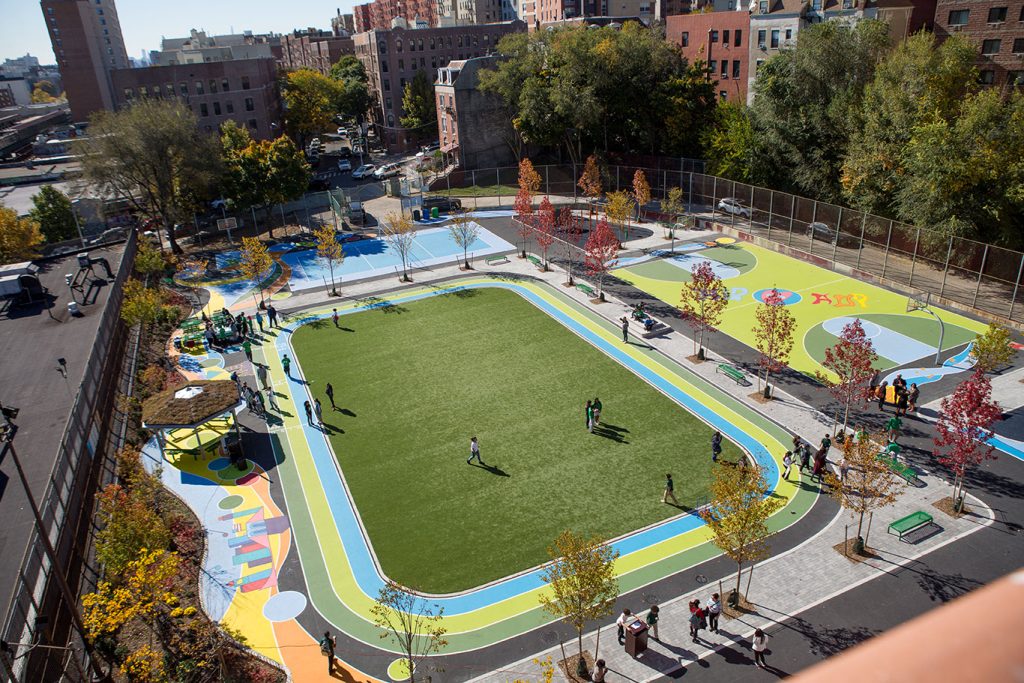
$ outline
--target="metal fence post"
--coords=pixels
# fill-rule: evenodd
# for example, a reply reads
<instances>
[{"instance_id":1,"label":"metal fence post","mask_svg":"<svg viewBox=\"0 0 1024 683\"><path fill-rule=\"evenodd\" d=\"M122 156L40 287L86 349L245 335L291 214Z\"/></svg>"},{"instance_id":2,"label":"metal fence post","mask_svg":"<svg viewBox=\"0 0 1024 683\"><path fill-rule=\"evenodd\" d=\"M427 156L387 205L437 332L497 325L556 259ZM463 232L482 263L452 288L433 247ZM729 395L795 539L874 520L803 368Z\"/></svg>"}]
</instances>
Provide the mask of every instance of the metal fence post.
<instances>
[{"instance_id":1,"label":"metal fence post","mask_svg":"<svg viewBox=\"0 0 1024 683\"><path fill-rule=\"evenodd\" d=\"M952 235L949 238L949 242L947 251L947 255L943 272L942 283L941 281L939 296L942 297L943 295L950 262L953 243L954 239ZM1024 263L1024 256L1022 256L1022 263Z\"/></svg>"},{"instance_id":2,"label":"metal fence post","mask_svg":"<svg viewBox=\"0 0 1024 683\"><path fill-rule=\"evenodd\" d=\"M795 204L796 196L791 194L791 206L789 226L789 236L788 240L787 245L792 245L795 210Z\"/></svg>"},{"instance_id":3,"label":"metal fence post","mask_svg":"<svg viewBox=\"0 0 1024 683\"><path fill-rule=\"evenodd\" d=\"M880 277L884 279L887 265L887 261L891 242L891 238L893 226L893 222L894 221L890 220L890 224L886 242L885 251L883 256L883 260L882 271Z\"/></svg>"},{"instance_id":4,"label":"metal fence post","mask_svg":"<svg viewBox=\"0 0 1024 683\"><path fill-rule=\"evenodd\" d=\"M920 239L921 232L921 228L918 227L915 240L914 251L912 257L912 262L910 274L908 284L908 286L912 286L913 278L916 265L916 259L918 251Z\"/></svg>"},{"instance_id":5,"label":"metal fence post","mask_svg":"<svg viewBox=\"0 0 1024 683\"><path fill-rule=\"evenodd\" d=\"M842 221L842 207L839 207L839 213L836 225L836 231L835 240L832 258L833 268L834 270L837 258L838 246L840 240Z\"/></svg>"},{"instance_id":6,"label":"metal fence post","mask_svg":"<svg viewBox=\"0 0 1024 683\"><path fill-rule=\"evenodd\" d=\"M616 181L615 188L616 186L616 191L618 191L620 186L620 177L619 179L620 166L616 165Z\"/></svg>"},{"instance_id":7,"label":"metal fence post","mask_svg":"<svg viewBox=\"0 0 1024 683\"><path fill-rule=\"evenodd\" d=\"M975 294L972 302L972 306L974 308L980 291L980 286L984 270L986 264L989 245L986 243L982 260L979 270Z\"/></svg>"},{"instance_id":8,"label":"metal fence post","mask_svg":"<svg viewBox=\"0 0 1024 683\"><path fill-rule=\"evenodd\" d=\"M736 197L736 181L731 181L732 184L731 189L730 196L734 198ZM733 227L735 226L735 220L736 214L732 212L730 214L730 226Z\"/></svg>"},{"instance_id":9,"label":"metal fence post","mask_svg":"<svg viewBox=\"0 0 1024 683\"><path fill-rule=\"evenodd\" d=\"M1013 292L1008 318L1012 320L1013 313L1018 292L1020 281L1024 272L1024 254L1022 254L1021 262L1018 271Z\"/></svg>"},{"instance_id":10,"label":"metal fence post","mask_svg":"<svg viewBox=\"0 0 1024 683\"><path fill-rule=\"evenodd\" d=\"M768 222L768 233L767 238L770 242L771 238L771 232L773 216L774 191L769 190L769 199Z\"/></svg>"},{"instance_id":11,"label":"metal fence post","mask_svg":"<svg viewBox=\"0 0 1024 683\"><path fill-rule=\"evenodd\" d=\"M550 197L550 190L549 173L550 165L545 165L545 195ZM500 188L499 190L499 196L500 194Z\"/></svg>"},{"instance_id":12,"label":"metal fence post","mask_svg":"<svg viewBox=\"0 0 1024 683\"><path fill-rule=\"evenodd\" d=\"M865 211L862 215L862 223L858 249L858 254L856 266L859 269L862 253L864 249L864 239L866 228L866 219L867 215Z\"/></svg>"},{"instance_id":13,"label":"metal fence post","mask_svg":"<svg viewBox=\"0 0 1024 683\"><path fill-rule=\"evenodd\" d=\"M687 213L692 215L692 208L693 200L692 202L693 192L693 174L691 171L688 175L688 188L689 186L688 195L688 209Z\"/></svg>"}]
</instances>

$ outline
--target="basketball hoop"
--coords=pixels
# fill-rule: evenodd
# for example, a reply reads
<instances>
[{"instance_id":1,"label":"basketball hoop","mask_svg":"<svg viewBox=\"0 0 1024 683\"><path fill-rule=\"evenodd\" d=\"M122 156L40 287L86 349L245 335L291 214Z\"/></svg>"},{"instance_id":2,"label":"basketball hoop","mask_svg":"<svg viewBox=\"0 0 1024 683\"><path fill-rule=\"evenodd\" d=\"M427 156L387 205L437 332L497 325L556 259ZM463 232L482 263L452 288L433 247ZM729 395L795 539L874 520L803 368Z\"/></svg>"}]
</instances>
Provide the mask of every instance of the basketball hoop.
<instances>
[{"instance_id":1,"label":"basketball hoop","mask_svg":"<svg viewBox=\"0 0 1024 683\"><path fill-rule=\"evenodd\" d=\"M916 296L908 296L906 311L908 313L921 310L928 310L930 299L930 293L924 292Z\"/></svg>"}]
</instances>

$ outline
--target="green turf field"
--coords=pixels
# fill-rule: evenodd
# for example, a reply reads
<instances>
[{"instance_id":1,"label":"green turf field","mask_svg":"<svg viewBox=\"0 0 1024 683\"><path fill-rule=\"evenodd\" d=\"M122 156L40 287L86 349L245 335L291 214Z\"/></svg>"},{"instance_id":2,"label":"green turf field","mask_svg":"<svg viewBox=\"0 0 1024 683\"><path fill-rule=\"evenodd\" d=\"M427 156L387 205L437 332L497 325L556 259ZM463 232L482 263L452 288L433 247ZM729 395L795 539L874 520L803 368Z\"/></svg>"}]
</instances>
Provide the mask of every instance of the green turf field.
<instances>
[{"instance_id":1,"label":"green turf field","mask_svg":"<svg viewBox=\"0 0 1024 683\"><path fill-rule=\"evenodd\" d=\"M306 379L324 403L331 442L385 575L400 583L433 593L464 590L539 564L547 558L545 549L564 528L611 538L681 512L660 502L665 472L673 472L679 502L692 505L705 497L709 479L711 428L511 291L478 289L343 317L341 331L330 324L308 325L294 333L293 346ZM583 405L597 395L604 405L602 433L589 434L584 427ZM466 465L471 435L479 437L483 459L490 469ZM353 414L331 413L322 387L331 381L338 405ZM740 450L727 442L724 457L736 460Z\"/></svg>"}]
</instances>

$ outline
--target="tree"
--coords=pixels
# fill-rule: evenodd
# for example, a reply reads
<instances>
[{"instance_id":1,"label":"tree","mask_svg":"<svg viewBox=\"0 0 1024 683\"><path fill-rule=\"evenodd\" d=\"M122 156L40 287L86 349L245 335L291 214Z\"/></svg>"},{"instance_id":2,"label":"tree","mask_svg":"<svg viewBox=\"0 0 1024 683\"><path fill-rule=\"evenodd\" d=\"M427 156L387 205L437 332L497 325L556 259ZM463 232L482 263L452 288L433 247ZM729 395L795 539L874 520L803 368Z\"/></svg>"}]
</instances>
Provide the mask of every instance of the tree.
<instances>
[{"instance_id":1,"label":"tree","mask_svg":"<svg viewBox=\"0 0 1024 683\"><path fill-rule=\"evenodd\" d=\"M718 176L745 183L750 180L753 162L755 139L750 116L750 111L744 104L733 102L725 102L718 106L714 125L706 128L703 133L702 141L708 163L708 173Z\"/></svg>"},{"instance_id":2,"label":"tree","mask_svg":"<svg viewBox=\"0 0 1024 683\"><path fill-rule=\"evenodd\" d=\"M409 260L415 240L415 231L411 220L399 212L390 212L385 217L382 227L383 238L395 251L401 259L403 271L401 280L405 282L411 281L407 272Z\"/></svg>"},{"instance_id":3,"label":"tree","mask_svg":"<svg viewBox=\"0 0 1024 683\"><path fill-rule=\"evenodd\" d=\"M464 256L463 261L465 269L470 269L467 256L468 247L474 243L479 235L480 226L471 220L465 211L455 211L452 214L449 226L449 232L457 246L462 247Z\"/></svg>"},{"instance_id":4,"label":"tree","mask_svg":"<svg viewBox=\"0 0 1024 683\"><path fill-rule=\"evenodd\" d=\"M251 281L258 287L260 294L260 301L259 306L263 306L263 282L274 263L267 248L257 237L243 237L240 262L240 269L247 280Z\"/></svg>"},{"instance_id":5,"label":"tree","mask_svg":"<svg viewBox=\"0 0 1024 683\"><path fill-rule=\"evenodd\" d=\"M905 487L905 481L896 475L883 460L878 459L878 449L870 440L869 435L863 431L857 439L845 439L843 443L845 477L836 475L830 471L826 473L825 480L829 487L829 493L840 506L858 515L857 538L857 551L860 552L866 540L861 536L865 514L885 507L894 503Z\"/></svg>"},{"instance_id":6,"label":"tree","mask_svg":"<svg viewBox=\"0 0 1024 683\"><path fill-rule=\"evenodd\" d=\"M519 162L518 171L518 183L520 190L525 191L529 196L531 201L539 191L542 180L529 158L524 158Z\"/></svg>"},{"instance_id":7,"label":"tree","mask_svg":"<svg viewBox=\"0 0 1024 683\"><path fill-rule=\"evenodd\" d=\"M565 255L568 266L568 278L567 283L571 286L573 282L572 270L573 266L575 250L578 246L582 231L579 219L570 207L565 207L560 210L558 218L558 230L561 235L565 249Z\"/></svg>"},{"instance_id":8,"label":"tree","mask_svg":"<svg viewBox=\"0 0 1024 683\"><path fill-rule=\"evenodd\" d=\"M603 285L606 274L617 265L617 260L614 260L619 248L619 242L605 219L601 219L594 230L590 233L585 246L585 267L590 275L597 275L599 279L599 297L603 302L604 298Z\"/></svg>"},{"instance_id":9,"label":"tree","mask_svg":"<svg viewBox=\"0 0 1024 683\"><path fill-rule=\"evenodd\" d=\"M296 199L302 196L308 187L310 168L302 153L288 137L283 135L273 140L246 141L248 134L239 134L239 128L227 127L221 138L225 156L226 188L228 197L238 206L263 208L270 212L272 206ZM273 221L269 225L268 235L273 238Z\"/></svg>"},{"instance_id":10,"label":"tree","mask_svg":"<svg viewBox=\"0 0 1024 683\"><path fill-rule=\"evenodd\" d=\"M331 67L330 77L340 84L340 92L338 96L338 111L342 114L360 121L372 104L372 98L368 89L368 79L362 63L353 55L345 55Z\"/></svg>"},{"instance_id":11,"label":"tree","mask_svg":"<svg viewBox=\"0 0 1024 683\"><path fill-rule=\"evenodd\" d=\"M704 335L714 330L719 323L729 300L728 291L708 261L702 261L693 270L689 281L685 283L681 291L680 311L694 329L695 353L700 360L704 360Z\"/></svg>"},{"instance_id":12,"label":"tree","mask_svg":"<svg viewBox=\"0 0 1024 683\"><path fill-rule=\"evenodd\" d=\"M69 198L57 188L51 185L46 185L41 188L39 192L32 197L33 208L28 215L39 224L42 233L47 242L59 242L72 239L78 236L73 207Z\"/></svg>"},{"instance_id":13,"label":"tree","mask_svg":"<svg viewBox=\"0 0 1024 683\"><path fill-rule=\"evenodd\" d=\"M630 218L633 214L635 205L631 196L627 191L618 191L608 193L607 197L606 216L619 225L624 239L628 239L628 223Z\"/></svg>"},{"instance_id":14,"label":"tree","mask_svg":"<svg viewBox=\"0 0 1024 683\"><path fill-rule=\"evenodd\" d=\"M514 202L515 220L517 232L520 237L523 241L523 246L520 257L525 259L527 241L533 231L534 225L532 199L529 191L525 188L521 187L518 191Z\"/></svg>"},{"instance_id":15,"label":"tree","mask_svg":"<svg viewBox=\"0 0 1024 683\"><path fill-rule=\"evenodd\" d=\"M170 542L170 532L154 507L151 495L152 488L127 489L117 484L109 484L98 495L101 528L97 533L96 554L110 577L120 577L143 552L168 549Z\"/></svg>"},{"instance_id":16,"label":"tree","mask_svg":"<svg viewBox=\"0 0 1024 683\"><path fill-rule=\"evenodd\" d=\"M180 562L177 554L158 549L142 549L123 569L120 581L116 582L108 580L100 581L96 592L82 596L83 618L87 636L93 641L117 633L125 625L135 619L140 618L150 623L161 610L177 605L178 598L168 591L169 584L179 572Z\"/></svg>"},{"instance_id":17,"label":"tree","mask_svg":"<svg viewBox=\"0 0 1024 683\"><path fill-rule=\"evenodd\" d=\"M637 169L634 174L633 181L633 190L632 197L636 204L636 219L640 221L643 207L651 201L651 189L643 169Z\"/></svg>"},{"instance_id":18,"label":"tree","mask_svg":"<svg viewBox=\"0 0 1024 683\"><path fill-rule=\"evenodd\" d=\"M446 630L443 624L443 607L432 605L409 590L403 588L391 580L387 580L370 610L375 625L382 629L381 639L389 638L397 644L405 660L410 683L416 683L416 663L433 653L441 651L448 643L444 637Z\"/></svg>"},{"instance_id":19,"label":"tree","mask_svg":"<svg viewBox=\"0 0 1024 683\"><path fill-rule=\"evenodd\" d=\"M762 302L758 306L755 313L757 322L752 331L755 337L756 347L759 353L759 365L764 374L765 398L770 398L769 376L771 372L781 371L786 365L794 343L795 319L778 290L774 288L764 296ZM758 376L760 392L761 375Z\"/></svg>"},{"instance_id":20,"label":"tree","mask_svg":"<svg viewBox=\"0 0 1024 683\"><path fill-rule=\"evenodd\" d=\"M339 295L335 285L334 272L335 263L339 268L344 264L345 254L342 245L338 242L335 231L332 226L325 224L314 231L314 237L317 247L317 255L326 261L329 267L331 282L331 293L335 296Z\"/></svg>"},{"instance_id":21,"label":"tree","mask_svg":"<svg viewBox=\"0 0 1024 683\"><path fill-rule=\"evenodd\" d=\"M741 574L745 564L759 561L767 557L770 551L768 540L772 535L767 526L767 519L783 506L783 499L767 495L771 490L758 467L742 467L728 462L719 462L713 465L713 479L711 485L711 501L699 514L711 532L711 541L731 559L737 563L737 581L731 602L736 605L739 598Z\"/></svg>"},{"instance_id":22,"label":"tree","mask_svg":"<svg viewBox=\"0 0 1024 683\"><path fill-rule=\"evenodd\" d=\"M547 262L547 257L548 251L554 242L556 227L556 217L554 208L549 199L545 196L541 201L537 217L536 232L536 237L537 243L542 253L544 269L546 271L548 267Z\"/></svg>"},{"instance_id":23,"label":"tree","mask_svg":"<svg viewBox=\"0 0 1024 683\"><path fill-rule=\"evenodd\" d=\"M199 131L195 115L180 102L149 98L116 112L99 112L91 118L89 137L78 140L75 144L80 156L84 178L100 196L118 197L146 217L163 224L172 253L182 252L174 237L174 225L189 220L200 199L208 196L211 187L219 175L220 156L216 139Z\"/></svg>"},{"instance_id":24,"label":"tree","mask_svg":"<svg viewBox=\"0 0 1024 683\"><path fill-rule=\"evenodd\" d=\"M405 115L400 118L400 122L403 127L413 130L416 138L423 139L433 139L437 134L436 101L432 83L425 70L418 70L411 82L407 83L404 90L402 104Z\"/></svg>"},{"instance_id":25,"label":"tree","mask_svg":"<svg viewBox=\"0 0 1024 683\"><path fill-rule=\"evenodd\" d=\"M960 383L951 395L942 400L936 427L937 435L933 441L934 446L933 453L941 464L951 470L954 477L954 488L953 492L954 510L962 511L966 474L968 469L994 456L994 447L988 443L993 424L1002 418L1002 408L991 397L991 382L979 367L968 379Z\"/></svg>"},{"instance_id":26,"label":"tree","mask_svg":"<svg viewBox=\"0 0 1024 683\"><path fill-rule=\"evenodd\" d=\"M983 372L992 372L996 369L1011 362L1017 351L1011 346L1012 338L1010 330L1005 326L996 322L989 324L986 331L975 338L971 354L976 361L976 367Z\"/></svg>"},{"instance_id":27,"label":"tree","mask_svg":"<svg viewBox=\"0 0 1024 683\"><path fill-rule=\"evenodd\" d=\"M134 265L134 270L145 277L148 285L150 276L156 275L163 272L166 268L167 264L163 254L149 239L140 239Z\"/></svg>"},{"instance_id":28,"label":"tree","mask_svg":"<svg viewBox=\"0 0 1024 683\"><path fill-rule=\"evenodd\" d=\"M600 198L603 193L602 180L595 155L590 155L586 160L583 170L577 184L583 195L589 199L589 218L592 224L596 201Z\"/></svg>"},{"instance_id":29,"label":"tree","mask_svg":"<svg viewBox=\"0 0 1024 683\"><path fill-rule=\"evenodd\" d=\"M619 556L619 552L596 538L586 539L569 531L563 531L547 551L552 561L542 572L541 577L550 590L540 593L539 600L544 610L571 626L577 631L579 657L578 674L586 675L586 665L583 659L582 634L588 623L611 614L612 608L618 595L618 585L614 565Z\"/></svg>"},{"instance_id":30,"label":"tree","mask_svg":"<svg viewBox=\"0 0 1024 683\"><path fill-rule=\"evenodd\" d=\"M674 187L669 190L666 198L662 199L660 206L661 213L664 214L665 225L668 237L674 238L674 227L679 215L684 210L682 198L683 194L682 188Z\"/></svg>"},{"instance_id":31,"label":"tree","mask_svg":"<svg viewBox=\"0 0 1024 683\"><path fill-rule=\"evenodd\" d=\"M19 218L14 210L0 205L0 264L12 263L33 258L36 254L36 247L42 243L44 239L37 222L30 218Z\"/></svg>"},{"instance_id":32,"label":"tree","mask_svg":"<svg viewBox=\"0 0 1024 683\"><path fill-rule=\"evenodd\" d=\"M288 129L300 142L304 148L309 136L318 134L331 126L343 92L342 85L337 81L314 70L304 68L288 73L284 78L282 93L285 104L285 122Z\"/></svg>"},{"instance_id":33,"label":"tree","mask_svg":"<svg viewBox=\"0 0 1024 683\"><path fill-rule=\"evenodd\" d=\"M822 365L835 376L829 384L829 390L831 394L843 408L843 430L847 430L850 408L854 401L867 399L870 389L868 384L875 371L873 364L878 358L870 339L866 337L863 326L858 318L844 326L835 345L825 349L825 359Z\"/></svg>"},{"instance_id":34,"label":"tree","mask_svg":"<svg viewBox=\"0 0 1024 683\"><path fill-rule=\"evenodd\" d=\"M146 287L143 283L137 280L127 280L123 287L124 296L121 309L121 316L125 323L130 326L150 324L158 320L163 310L163 297L159 289Z\"/></svg>"}]
</instances>

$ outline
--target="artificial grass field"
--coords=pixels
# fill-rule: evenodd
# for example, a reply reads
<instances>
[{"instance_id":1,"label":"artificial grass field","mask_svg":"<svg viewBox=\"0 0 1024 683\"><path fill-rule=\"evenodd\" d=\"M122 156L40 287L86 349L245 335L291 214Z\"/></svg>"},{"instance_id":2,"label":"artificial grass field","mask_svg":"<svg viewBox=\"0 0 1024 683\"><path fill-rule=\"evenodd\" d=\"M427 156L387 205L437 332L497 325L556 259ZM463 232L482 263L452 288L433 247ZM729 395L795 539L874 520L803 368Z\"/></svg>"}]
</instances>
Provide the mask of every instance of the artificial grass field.
<instances>
[{"instance_id":1,"label":"artificial grass field","mask_svg":"<svg viewBox=\"0 0 1024 683\"><path fill-rule=\"evenodd\" d=\"M345 315L338 330L331 324L307 325L296 331L291 342L306 379L323 402L330 440L384 573L395 581L423 591L441 593L468 589L542 563L547 559L546 548L563 529L611 538L680 513L680 509L660 502L666 472L673 473L677 499L688 507L705 498L710 476L710 427L513 292L495 289L473 289L397 306ZM601 434L586 432L583 405L597 395L603 403ZM467 465L470 436L478 436L486 468ZM332 382L338 407L353 413L331 412L322 388ZM723 457L738 460L739 448L726 441Z\"/></svg>"}]
</instances>

